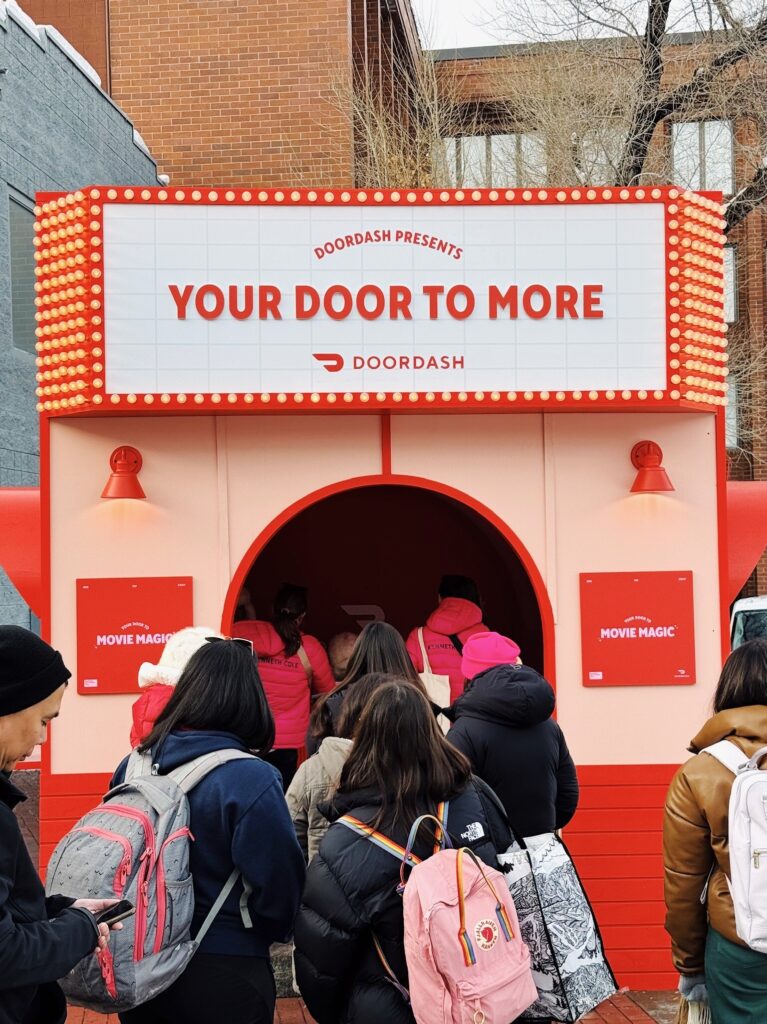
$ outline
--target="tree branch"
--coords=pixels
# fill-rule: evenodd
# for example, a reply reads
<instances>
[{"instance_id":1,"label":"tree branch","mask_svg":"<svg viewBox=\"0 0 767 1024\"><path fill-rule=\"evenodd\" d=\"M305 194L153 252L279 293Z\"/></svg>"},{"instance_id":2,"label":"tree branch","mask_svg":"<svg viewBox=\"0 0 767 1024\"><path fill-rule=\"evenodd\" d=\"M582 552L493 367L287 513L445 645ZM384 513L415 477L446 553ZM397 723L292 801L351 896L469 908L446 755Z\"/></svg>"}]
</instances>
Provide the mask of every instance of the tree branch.
<instances>
[{"instance_id":1,"label":"tree branch","mask_svg":"<svg viewBox=\"0 0 767 1024\"><path fill-rule=\"evenodd\" d=\"M689 109L692 105L699 106L707 98L711 86L721 72L733 66L753 52L767 43L767 17L760 20L751 31L744 33L737 43L714 58L707 67L698 68L689 81L661 98L656 115L656 124L673 113Z\"/></svg>"},{"instance_id":2,"label":"tree branch","mask_svg":"<svg viewBox=\"0 0 767 1024\"><path fill-rule=\"evenodd\" d=\"M650 0L646 26L640 47L640 78L638 94L618 172L618 185L632 185L642 172L656 124L654 114L657 106L663 67L662 46L670 11L670 0Z\"/></svg>"},{"instance_id":3,"label":"tree branch","mask_svg":"<svg viewBox=\"0 0 767 1024\"><path fill-rule=\"evenodd\" d=\"M750 182L733 197L725 207L725 217L726 225L724 229L725 233L729 233L732 229L742 222L749 213L767 199L767 165L763 165L755 173Z\"/></svg>"},{"instance_id":4,"label":"tree branch","mask_svg":"<svg viewBox=\"0 0 767 1024\"><path fill-rule=\"evenodd\" d=\"M767 43L767 16L760 19L753 29L742 34L736 43L713 58L707 66L696 69L690 80L658 98L662 64L660 50L662 42L653 31L652 21L654 17L665 27L668 16L668 3L661 0L651 0L643 46L642 72L638 99L634 112L619 175L618 185L634 185L642 172L654 131L658 124L673 114L692 109L698 112L709 95L710 88L719 75ZM664 8L666 19L657 8Z\"/></svg>"},{"instance_id":5,"label":"tree branch","mask_svg":"<svg viewBox=\"0 0 767 1024\"><path fill-rule=\"evenodd\" d=\"M725 28L732 28L742 32L744 28L742 21L736 18L730 10L727 0L713 0L714 6L719 14Z\"/></svg>"}]
</instances>

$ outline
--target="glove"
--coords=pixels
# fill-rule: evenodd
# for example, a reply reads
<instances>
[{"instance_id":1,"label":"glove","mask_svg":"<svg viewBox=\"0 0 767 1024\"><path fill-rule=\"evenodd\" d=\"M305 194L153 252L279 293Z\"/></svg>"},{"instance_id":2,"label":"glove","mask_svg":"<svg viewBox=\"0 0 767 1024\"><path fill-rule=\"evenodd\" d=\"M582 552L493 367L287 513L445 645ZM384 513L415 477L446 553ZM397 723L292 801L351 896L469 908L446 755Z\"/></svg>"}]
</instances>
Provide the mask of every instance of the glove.
<instances>
[{"instance_id":1,"label":"glove","mask_svg":"<svg viewBox=\"0 0 767 1024\"><path fill-rule=\"evenodd\" d=\"M708 1003L708 997L704 973L687 976L681 975L678 986L678 990L683 997L689 1002L693 1002Z\"/></svg>"}]
</instances>

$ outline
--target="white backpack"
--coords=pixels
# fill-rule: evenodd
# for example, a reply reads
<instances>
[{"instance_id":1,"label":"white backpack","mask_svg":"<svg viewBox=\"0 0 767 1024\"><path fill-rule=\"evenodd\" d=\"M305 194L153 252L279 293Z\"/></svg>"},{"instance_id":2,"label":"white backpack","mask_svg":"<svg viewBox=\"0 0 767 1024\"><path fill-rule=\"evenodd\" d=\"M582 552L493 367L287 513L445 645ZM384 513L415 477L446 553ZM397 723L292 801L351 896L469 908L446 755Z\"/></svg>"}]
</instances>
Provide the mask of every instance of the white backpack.
<instances>
[{"instance_id":1,"label":"white backpack","mask_svg":"<svg viewBox=\"0 0 767 1024\"><path fill-rule=\"evenodd\" d=\"M730 876L728 881L735 912L737 935L756 952L767 953L767 771L760 771L760 763L767 755L767 746L761 748L750 758L738 747L726 739L703 750L728 768L735 776L730 797L728 831L729 838Z\"/></svg>"}]
</instances>

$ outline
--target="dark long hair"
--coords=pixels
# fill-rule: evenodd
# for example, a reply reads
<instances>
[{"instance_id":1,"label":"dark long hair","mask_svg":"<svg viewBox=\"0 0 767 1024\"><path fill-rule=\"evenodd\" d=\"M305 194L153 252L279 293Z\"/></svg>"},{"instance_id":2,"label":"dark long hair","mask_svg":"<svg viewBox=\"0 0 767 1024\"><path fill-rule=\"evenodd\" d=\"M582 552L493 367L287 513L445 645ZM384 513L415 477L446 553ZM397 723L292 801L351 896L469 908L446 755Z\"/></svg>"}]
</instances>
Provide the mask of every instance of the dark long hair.
<instances>
[{"instance_id":1,"label":"dark long hair","mask_svg":"<svg viewBox=\"0 0 767 1024\"><path fill-rule=\"evenodd\" d=\"M393 679L375 691L362 714L354 736L354 743L341 775L338 793L350 793L371 787L381 799L381 808L373 827L379 827L384 823L410 825L421 813L434 813L439 802L451 798L465 788L471 777L470 765L466 757L446 740L440 730L428 700L420 688L405 679Z\"/></svg>"},{"instance_id":2,"label":"dark long hair","mask_svg":"<svg viewBox=\"0 0 767 1024\"><path fill-rule=\"evenodd\" d=\"M299 620L306 613L308 606L308 593L307 588L291 584L283 584L278 591L273 602L272 624L279 636L283 640L286 656L291 657L297 652L302 643L302 639Z\"/></svg>"},{"instance_id":3,"label":"dark long hair","mask_svg":"<svg viewBox=\"0 0 767 1024\"><path fill-rule=\"evenodd\" d=\"M372 673L383 673L420 682L401 635L393 626L384 622L371 622L364 627L356 642L351 654L344 679L333 690L316 701L312 712L310 726L312 736L320 742L327 736L333 734L333 723L327 703L328 697L343 691L363 677Z\"/></svg>"},{"instance_id":4,"label":"dark long hair","mask_svg":"<svg viewBox=\"0 0 767 1024\"><path fill-rule=\"evenodd\" d=\"M767 705L767 639L756 638L741 645L730 654L723 667L714 696L714 709L717 713L724 710L754 705Z\"/></svg>"},{"instance_id":5,"label":"dark long hair","mask_svg":"<svg viewBox=\"0 0 767 1024\"><path fill-rule=\"evenodd\" d=\"M375 693L382 687L397 677L387 673L373 672L356 681L354 686L349 689L343 702L342 709L337 721L337 733L339 737L350 739L354 736L362 715ZM411 685L423 687L420 678L417 683L407 680Z\"/></svg>"},{"instance_id":6,"label":"dark long hair","mask_svg":"<svg viewBox=\"0 0 767 1024\"><path fill-rule=\"evenodd\" d=\"M266 753L273 747L275 731L274 722L260 679L255 658L251 650L231 639L204 645L193 654L182 673L169 701L157 719L151 732L139 747L140 751L156 750L175 729L191 729L229 732L241 739L248 749L260 754Z\"/></svg>"}]
</instances>

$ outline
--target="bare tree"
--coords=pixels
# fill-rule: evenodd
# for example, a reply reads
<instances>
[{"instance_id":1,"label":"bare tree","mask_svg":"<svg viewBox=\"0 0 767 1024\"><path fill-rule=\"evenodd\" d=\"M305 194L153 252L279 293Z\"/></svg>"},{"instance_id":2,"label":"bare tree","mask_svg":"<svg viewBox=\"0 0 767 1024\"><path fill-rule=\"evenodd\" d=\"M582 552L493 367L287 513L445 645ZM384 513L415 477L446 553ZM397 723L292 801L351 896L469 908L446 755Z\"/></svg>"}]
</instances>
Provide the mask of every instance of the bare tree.
<instances>
[{"instance_id":1,"label":"bare tree","mask_svg":"<svg viewBox=\"0 0 767 1024\"><path fill-rule=\"evenodd\" d=\"M467 100L460 90L460 81L449 65L438 66L429 52L425 51L416 65L400 52L391 56L391 88L381 91L379 76L366 69L358 69L352 79L343 74L334 76L331 104L334 117L339 110L347 120L348 128L354 139L355 155L355 183L357 187L422 188L454 186L460 169L460 155L456 156L456 137L480 138L486 130L484 104Z\"/></svg>"},{"instance_id":2,"label":"bare tree","mask_svg":"<svg viewBox=\"0 0 767 1024\"><path fill-rule=\"evenodd\" d=\"M641 0L496 0L495 17L504 34L527 40L556 76L567 78L566 87L557 89L557 102L567 107L576 106L574 124L578 124L584 89L594 98L589 108L592 134L606 124L621 138L621 153L608 184L633 185L674 177L668 159L657 159L660 150L667 149L668 125L685 120L750 118L759 129L755 146L736 138L736 156L750 178L741 190L727 199L727 233L767 199L767 168L764 161L763 128L767 119L767 7L762 0ZM515 94L517 119L530 122L541 110L519 90ZM559 152L573 152L572 139L556 141L556 133L548 145ZM507 63L507 74L517 60L513 55ZM538 126L549 135L546 117ZM559 170L568 160L553 159Z\"/></svg>"}]
</instances>

